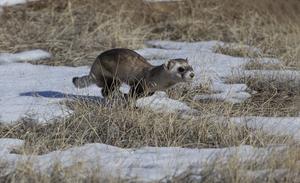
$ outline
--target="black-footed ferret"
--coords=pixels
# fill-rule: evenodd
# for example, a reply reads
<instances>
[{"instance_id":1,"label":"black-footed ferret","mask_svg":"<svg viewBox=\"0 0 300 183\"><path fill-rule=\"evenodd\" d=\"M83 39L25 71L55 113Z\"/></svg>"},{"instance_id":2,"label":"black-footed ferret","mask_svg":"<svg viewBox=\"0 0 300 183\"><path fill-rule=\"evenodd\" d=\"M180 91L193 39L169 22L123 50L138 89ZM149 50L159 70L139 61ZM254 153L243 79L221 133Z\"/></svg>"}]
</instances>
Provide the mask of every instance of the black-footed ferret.
<instances>
[{"instance_id":1,"label":"black-footed ferret","mask_svg":"<svg viewBox=\"0 0 300 183\"><path fill-rule=\"evenodd\" d=\"M187 59L180 59L182 58L168 60L163 64L158 66L154 66L147 62L145 58L132 50L120 48L108 50L102 53L97 57L92 66L89 74L81 77L74 77L73 80L74 85L78 88L86 87L92 84L96 84L97 86L102 88L102 94L105 98L111 93L119 88L123 82L127 84L131 87L129 94L132 97L138 97L151 95L158 90L164 90L180 82L184 82L191 81L194 77L194 73L193 69L188 63Z\"/></svg>"}]
</instances>

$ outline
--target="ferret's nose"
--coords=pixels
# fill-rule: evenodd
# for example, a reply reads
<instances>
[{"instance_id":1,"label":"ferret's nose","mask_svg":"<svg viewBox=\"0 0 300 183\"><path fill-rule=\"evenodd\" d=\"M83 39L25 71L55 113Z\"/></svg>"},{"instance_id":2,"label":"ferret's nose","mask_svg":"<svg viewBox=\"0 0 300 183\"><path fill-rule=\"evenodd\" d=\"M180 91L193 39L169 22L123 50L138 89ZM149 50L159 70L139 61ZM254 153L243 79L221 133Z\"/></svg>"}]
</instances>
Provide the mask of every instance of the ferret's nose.
<instances>
[{"instance_id":1,"label":"ferret's nose","mask_svg":"<svg viewBox=\"0 0 300 183\"><path fill-rule=\"evenodd\" d=\"M194 73L190 73L190 77L193 78L195 76Z\"/></svg>"}]
</instances>

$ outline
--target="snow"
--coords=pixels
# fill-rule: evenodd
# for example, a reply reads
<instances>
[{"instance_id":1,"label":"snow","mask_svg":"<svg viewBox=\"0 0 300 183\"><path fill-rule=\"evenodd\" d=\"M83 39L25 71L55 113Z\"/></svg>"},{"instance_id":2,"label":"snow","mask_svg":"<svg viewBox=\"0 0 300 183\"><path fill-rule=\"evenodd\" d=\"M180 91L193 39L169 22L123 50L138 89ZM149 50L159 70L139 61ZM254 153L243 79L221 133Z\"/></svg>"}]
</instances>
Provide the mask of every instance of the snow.
<instances>
[{"instance_id":1,"label":"snow","mask_svg":"<svg viewBox=\"0 0 300 183\"><path fill-rule=\"evenodd\" d=\"M38 49L35 50L25 51L13 54L9 53L0 53L0 65L2 64L16 62L36 61L38 60L50 58L51 56L51 54L45 51Z\"/></svg>"},{"instance_id":2,"label":"snow","mask_svg":"<svg viewBox=\"0 0 300 183\"><path fill-rule=\"evenodd\" d=\"M20 4L24 4L31 1L38 1L36 0L0 0L0 6L11 6Z\"/></svg>"},{"instance_id":3,"label":"snow","mask_svg":"<svg viewBox=\"0 0 300 183\"><path fill-rule=\"evenodd\" d=\"M216 91L220 92L215 94L210 94L196 95L193 99L197 101L213 100L216 101L225 101L231 103L240 103L246 99L251 97L251 96L247 91L246 93L247 87L245 84L227 84L215 82L211 85L211 89L215 91Z\"/></svg>"},{"instance_id":4,"label":"snow","mask_svg":"<svg viewBox=\"0 0 300 183\"><path fill-rule=\"evenodd\" d=\"M0 0L0 16L2 15L4 10L3 11L3 7L13 6L15 5L24 4L28 2L38 1L36 0ZM1 65L1 60L0 63Z\"/></svg>"},{"instance_id":5,"label":"snow","mask_svg":"<svg viewBox=\"0 0 300 183\"><path fill-rule=\"evenodd\" d=\"M49 53L41 50L34 50L13 54L0 54L0 63L6 63L1 65L0 66L0 86L5 86L0 88L1 97L0 95L0 122L8 123L17 121L25 117L29 117L38 121L39 122L44 122L55 118L69 115L71 111L59 103L66 98L73 98L85 100L94 99L92 94L100 96L100 90L95 86L89 88L87 93L84 89L79 91L75 89L71 81L74 76L88 73L88 67L81 67L77 68L69 67L54 67L43 65L34 65L27 63L17 63L17 62L42 59L51 57ZM98 99L99 97L94 98Z\"/></svg>"},{"instance_id":6,"label":"snow","mask_svg":"<svg viewBox=\"0 0 300 183\"><path fill-rule=\"evenodd\" d=\"M188 106L184 103L177 100L172 99L168 98L168 97L165 92L156 92L154 95L147 97L142 98L138 100L137 101L136 106L140 108L147 108L153 110L151 111L159 112L176 113L183 113L181 114L188 113L193 113L194 110L193 110Z\"/></svg>"},{"instance_id":7,"label":"snow","mask_svg":"<svg viewBox=\"0 0 300 183\"><path fill-rule=\"evenodd\" d=\"M5 173L7 174L15 169L18 164L31 162L33 169L47 175L51 175L51 170L57 162L63 168L67 168L80 163L83 170L76 171L76 177L81 172L86 176L90 173L95 171L104 178L114 177L126 180L147 182L160 181L165 182L183 174L188 173L194 173L200 176L196 178L201 180L201 175L207 166L211 165L216 162L221 163L226 163L230 158L234 158L238 163L255 162L262 163L266 157L274 153L279 153L284 149L281 147L255 148L251 146L243 146L227 148L191 149L175 147L145 147L137 149L124 149L102 144L95 143L86 145L79 147L75 147L62 151L56 151L41 155L23 155L13 154L8 152L4 153L0 157L0 161L9 165L6 169ZM16 141L11 146L7 145L7 149L12 149L16 148L16 143L20 147L20 140L15 139L11 139L11 142ZM2 141L0 138L0 145Z\"/></svg>"},{"instance_id":8,"label":"snow","mask_svg":"<svg viewBox=\"0 0 300 183\"><path fill-rule=\"evenodd\" d=\"M230 118L231 122L237 125L245 125L250 128L257 129L259 129L266 133L273 134L271 135L276 135L291 136L295 141L300 142L300 117L260 117L250 116L246 116L244 117L238 117Z\"/></svg>"},{"instance_id":9,"label":"snow","mask_svg":"<svg viewBox=\"0 0 300 183\"><path fill-rule=\"evenodd\" d=\"M23 140L7 138L0 138L0 156L4 156L2 155L7 154L11 152L12 150L20 148L24 145L24 141Z\"/></svg>"},{"instance_id":10,"label":"snow","mask_svg":"<svg viewBox=\"0 0 300 183\"><path fill-rule=\"evenodd\" d=\"M52 55L42 50L33 50L13 54L9 53L4 53L0 54L0 85L5 87L0 87L0 103L0 121L7 123L14 122L26 117L33 118L39 122L43 122L60 117L68 116L72 111L58 103L68 98L85 100L92 99L104 101L100 93L100 89L95 86L79 90L74 87L71 81L72 77L86 74L90 71L88 67L55 67L43 65L33 65L25 62L48 58ZM188 57L195 70L196 78L193 87L206 82L208 77L212 83L211 87L213 91L228 97L222 97L229 101L242 100L250 96L242 92L246 89L246 85L232 85L224 84L220 77L229 75L232 67L238 67L247 62L245 59L232 57L214 53L212 48L217 44L222 44L216 41L193 43L163 42L162 41L151 41L146 44L161 48L146 48L138 51L145 57L156 58L149 60L154 64L159 64L167 59L174 58L183 58ZM137 106L142 108L146 107L155 111L164 110L168 112L183 112L193 111L184 103L170 99L166 95L160 94L156 94L153 96L137 100ZM124 86L121 90L129 90ZM162 58L164 60L156 60Z\"/></svg>"}]
</instances>

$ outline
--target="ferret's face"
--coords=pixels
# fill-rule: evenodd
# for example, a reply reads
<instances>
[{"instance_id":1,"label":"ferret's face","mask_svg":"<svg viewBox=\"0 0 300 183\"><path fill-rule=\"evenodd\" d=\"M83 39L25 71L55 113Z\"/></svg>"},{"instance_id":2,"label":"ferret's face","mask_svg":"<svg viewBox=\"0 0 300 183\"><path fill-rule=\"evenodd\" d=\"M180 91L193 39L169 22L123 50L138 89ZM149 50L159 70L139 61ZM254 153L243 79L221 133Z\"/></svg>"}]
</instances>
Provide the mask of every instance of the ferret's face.
<instances>
[{"instance_id":1,"label":"ferret's face","mask_svg":"<svg viewBox=\"0 0 300 183\"><path fill-rule=\"evenodd\" d=\"M188 59L174 59L167 61L165 64L165 69L170 73L173 80L177 82L187 82L192 81L195 75L194 72L193 68L189 64L187 60Z\"/></svg>"}]
</instances>

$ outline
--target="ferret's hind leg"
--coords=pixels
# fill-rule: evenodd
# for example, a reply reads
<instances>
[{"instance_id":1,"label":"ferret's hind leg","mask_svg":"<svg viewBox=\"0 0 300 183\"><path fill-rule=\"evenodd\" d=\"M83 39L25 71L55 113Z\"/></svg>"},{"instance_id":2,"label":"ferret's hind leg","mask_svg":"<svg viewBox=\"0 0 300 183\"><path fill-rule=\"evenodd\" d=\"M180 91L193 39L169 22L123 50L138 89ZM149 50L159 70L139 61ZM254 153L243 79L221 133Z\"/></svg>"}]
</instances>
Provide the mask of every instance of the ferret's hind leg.
<instances>
[{"instance_id":1,"label":"ferret's hind leg","mask_svg":"<svg viewBox=\"0 0 300 183\"><path fill-rule=\"evenodd\" d=\"M101 90L103 97L107 97L112 94L117 90L120 88L121 82L116 79L112 78L105 78L105 80L104 80L97 86L102 85L101 88L102 86L102 92Z\"/></svg>"}]
</instances>

